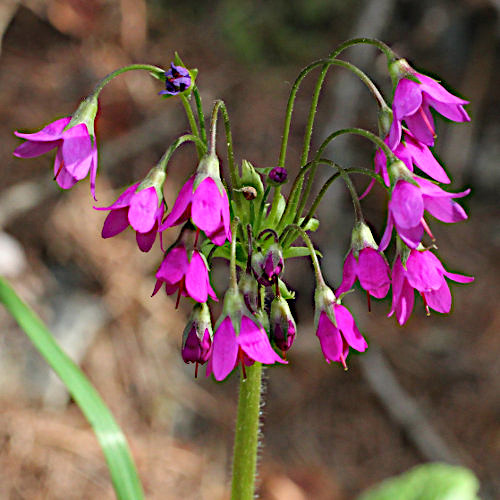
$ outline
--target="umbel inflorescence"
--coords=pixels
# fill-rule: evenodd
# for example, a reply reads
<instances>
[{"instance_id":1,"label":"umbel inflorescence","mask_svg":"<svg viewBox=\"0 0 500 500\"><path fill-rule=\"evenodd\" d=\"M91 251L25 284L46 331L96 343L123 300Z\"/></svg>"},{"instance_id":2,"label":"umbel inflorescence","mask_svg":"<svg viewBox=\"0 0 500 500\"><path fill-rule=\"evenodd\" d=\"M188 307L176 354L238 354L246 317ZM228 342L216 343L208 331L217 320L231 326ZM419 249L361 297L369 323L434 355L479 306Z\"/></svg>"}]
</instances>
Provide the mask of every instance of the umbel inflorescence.
<instances>
[{"instance_id":1,"label":"umbel inflorescence","mask_svg":"<svg viewBox=\"0 0 500 500\"><path fill-rule=\"evenodd\" d=\"M288 303L294 296L282 280L286 259L310 256L316 277L315 308L315 329L326 361L345 364L350 350L365 351L367 344L342 300L357 280L369 298L384 298L392 286L392 306L388 316L395 315L401 325L407 321L414 306L414 289L420 293L426 309L449 313L452 299L446 278L462 283L472 282L473 278L447 272L434 252L436 246L428 221L428 214L448 224L466 219L466 213L454 199L470 192L450 193L438 186L451 181L431 151L436 138L433 111L455 122L469 121L465 100L453 95L435 80L414 70L404 59L400 59L382 42L368 38L347 41L326 58L316 61L303 70L293 85L287 108L281 149L277 164L272 168L257 168L245 160L236 166L233 152L230 121L223 100L214 102L208 135L201 98L196 84L197 70L187 69L178 56L168 70L148 65L127 65L104 78L71 116L55 121L36 133L15 133L25 141L13 153L20 158L34 157L55 149L54 180L66 190L90 174L91 193L94 197L97 166L97 145L94 128L100 90L115 77L129 70L147 70L154 77L165 82L164 98L181 98L192 130L174 141L147 175L126 189L111 206L93 208L108 211L102 230L102 238L109 238L132 226L140 250L147 253L155 245L163 251L162 232L180 225L178 239L166 251L157 272L153 296L164 286L166 293L188 298L194 305L182 339L182 357L186 363L207 364L206 373L222 381L241 363L242 370L256 361L266 364L286 363L286 352L291 348L298 331ZM327 137L314 155L308 154L320 88L331 65L349 70L365 84L379 104L379 134L357 128L337 130ZM351 193L355 217L350 248L345 259L342 282L335 291L324 282L316 250L308 234L319 227L314 212L330 185L340 178ZM287 180L286 154L294 101L301 81L317 67L320 71L305 133L301 167L286 198L280 189ZM373 82L357 67L338 57L347 47L362 43L374 45L385 54L394 91L390 108ZM345 168L322 155L329 142L344 134L358 134L373 142L375 149L374 168ZM194 143L200 161L181 189L169 212L162 194L170 160L176 149L185 142ZM387 191L387 223L379 245L364 218L360 201L377 181ZM210 267L215 257L229 262L230 277L220 316L213 327L208 303L219 299L210 282ZM222 113L227 142L228 176L222 179L216 149L216 125ZM314 198L310 194L318 167L331 169L333 173ZM370 176L369 188L359 197L350 178L353 174ZM392 270L384 253L395 236Z\"/></svg>"}]
</instances>

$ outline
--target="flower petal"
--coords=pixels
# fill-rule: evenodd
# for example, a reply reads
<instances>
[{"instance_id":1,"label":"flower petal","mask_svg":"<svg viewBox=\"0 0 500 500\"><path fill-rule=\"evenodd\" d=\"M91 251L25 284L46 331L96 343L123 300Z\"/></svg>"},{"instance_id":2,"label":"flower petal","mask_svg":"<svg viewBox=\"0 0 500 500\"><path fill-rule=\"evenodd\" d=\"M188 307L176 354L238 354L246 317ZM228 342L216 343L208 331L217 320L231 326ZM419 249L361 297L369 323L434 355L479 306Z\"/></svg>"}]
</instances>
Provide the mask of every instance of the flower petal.
<instances>
[{"instance_id":1,"label":"flower petal","mask_svg":"<svg viewBox=\"0 0 500 500\"><path fill-rule=\"evenodd\" d=\"M365 351L368 346L365 340L359 331L350 312L343 305L335 304L334 309L336 321L341 333L349 346L360 352Z\"/></svg>"},{"instance_id":2,"label":"flower petal","mask_svg":"<svg viewBox=\"0 0 500 500\"><path fill-rule=\"evenodd\" d=\"M323 310L320 315L316 334L320 341L321 348L327 362L329 363L332 361L337 362L341 362L341 354L343 354L343 344L339 329L331 322L326 313Z\"/></svg>"},{"instance_id":3,"label":"flower petal","mask_svg":"<svg viewBox=\"0 0 500 500\"><path fill-rule=\"evenodd\" d=\"M389 208L394 219L394 222L397 228L410 228L416 226L420 221L423 216L424 210L424 205L420 188L406 181L400 180L395 185L389 204Z\"/></svg>"},{"instance_id":4,"label":"flower petal","mask_svg":"<svg viewBox=\"0 0 500 500\"><path fill-rule=\"evenodd\" d=\"M448 285L444 279L439 289L424 293L425 298L428 306L432 309L438 312L442 313L446 313L450 312L451 308L452 299L450 290Z\"/></svg>"},{"instance_id":5,"label":"flower petal","mask_svg":"<svg viewBox=\"0 0 500 500\"><path fill-rule=\"evenodd\" d=\"M68 125L71 120L71 117L66 117L55 121L49 124L45 127L39 131L34 133L26 133L14 132L16 136L25 139L32 141L42 142L49 141L54 141L60 139L62 135L64 128Z\"/></svg>"},{"instance_id":6,"label":"flower petal","mask_svg":"<svg viewBox=\"0 0 500 500\"><path fill-rule=\"evenodd\" d=\"M342 281L340 285L336 291L337 296L351 289L356 279L357 273L357 263L356 259L353 254L352 249L348 254L344 262L343 271L343 276Z\"/></svg>"},{"instance_id":7,"label":"flower petal","mask_svg":"<svg viewBox=\"0 0 500 500\"><path fill-rule=\"evenodd\" d=\"M198 302L203 303L207 301L208 295L208 289L207 285L208 279L208 271L205 262L198 252L195 250L192 255L191 260L188 265L186 270L185 281L186 288L188 295Z\"/></svg>"},{"instance_id":8,"label":"flower petal","mask_svg":"<svg viewBox=\"0 0 500 500\"><path fill-rule=\"evenodd\" d=\"M96 210L113 210L128 207L133 196L139 184L140 183L136 183L127 188L118 198L112 205L105 207L92 207Z\"/></svg>"},{"instance_id":9,"label":"flower petal","mask_svg":"<svg viewBox=\"0 0 500 500\"><path fill-rule=\"evenodd\" d=\"M208 233L216 231L223 226L221 216L223 201L220 191L213 179L208 177L199 185L193 195L193 199L191 211L191 217L194 224L199 228Z\"/></svg>"},{"instance_id":10,"label":"flower petal","mask_svg":"<svg viewBox=\"0 0 500 500\"><path fill-rule=\"evenodd\" d=\"M443 273L443 269L439 261L430 251L425 251L421 252L416 250L412 250L406 264L407 274L406 274L409 284L414 288L421 292L426 292L431 290L435 290L441 287L444 280ZM435 260L438 260L439 265L436 264Z\"/></svg>"},{"instance_id":11,"label":"flower petal","mask_svg":"<svg viewBox=\"0 0 500 500\"><path fill-rule=\"evenodd\" d=\"M63 143L61 147L65 166L69 173L79 180L85 178L89 171L92 164L93 153L92 142L85 124L81 123L63 133Z\"/></svg>"},{"instance_id":12,"label":"flower petal","mask_svg":"<svg viewBox=\"0 0 500 500\"><path fill-rule=\"evenodd\" d=\"M129 224L128 221L128 208L122 208L120 209L111 211L106 218L103 226L102 233L102 238L107 238L112 237L118 234L127 228Z\"/></svg>"},{"instance_id":13,"label":"flower petal","mask_svg":"<svg viewBox=\"0 0 500 500\"><path fill-rule=\"evenodd\" d=\"M184 185L181 189L177 197L171 212L167 216L164 222L158 230L162 231L167 228L184 222L189 219L191 212L191 204L193 195L192 190L194 179L193 175Z\"/></svg>"},{"instance_id":14,"label":"flower petal","mask_svg":"<svg viewBox=\"0 0 500 500\"><path fill-rule=\"evenodd\" d=\"M359 255L357 273L362 288L371 292L379 289L378 295L383 292L383 291L387 287L386 294L388 290L387 285L390 285L389 270L389 266L379 252L372 248L366 247L360 251ZM379 296L376 298L382 298L385 294L381 297ZM376 297L375 293L372 294Z\"/></svg>"},{"instance_id":15,"label":"flower petal","mask_svg":"<svg viewBox=\"0 0 500 500\"><path fill-rule=\"evenodd\" d=\"M271 346L270 342L266 333L263 328L258 326L256 323L246 316L242 316L240 332L237 338L237 341L242 350L252 359L267 364L273 364L274 362L287 363L285 360L281 359Z\"/></svg>"},{"instance_id":16,"label":"flower petal","mask_svg":"<svg viewBox=\"0 0 500 500\"><path fill-rule=\"evenodd\" d=\"M59 145L62 141L50 141L44 142L30 141L26 141L15 149L13 152L13 155L20 158L31 158L39 156L51 150Z\"/></svg>"},{"instance_id":17,"label":"flower petal","mask_svg":"<svg viewBox=\"0 0 500 500\"><path fill-rule=\"evenodd\" d=\"M185 247L182 244L170 250L163 260L156 274L156 278L165 281L166 283L173 284L180 282L185 275L189 264Z\"/></svg>"},{"instance_id":18,"label":"flower petal","mask_svg":"<svg viewBox=\"0 0 500 500\"><path fill-rule=\"evenodd\" d=\"M141 233L148 233L153 227L156 221L156 213L159 205L158 200L158 196L155 187L153 186L135 192L130 201L130 206L128 214L129 221L133 229Z\"/></svg>"},{"instance_id":19,"label":"flower petal","mask_svg":"<svg viewBox=\"0 0 500 500\"><path fill-rule=\"evenodd\" d=\"M213 344L213 349L210 367L216 380L220 381L227 377L234 368L236 364L238 349L238 345L235 332L231 320L228 315L219 326L214 335Z\"/></svg>"},{"instance_id":20,"label":"flower petal","mask_svg":"<svg viewBox=\"0 0 500 500\"><path fill-rule=\"evenodd\" d=\"M157 230L157 225L151 231L144 233L136 231L136 241L140 250L143 252L148 252L152 247L156 238Z\"/></svg>"}]
</instances>

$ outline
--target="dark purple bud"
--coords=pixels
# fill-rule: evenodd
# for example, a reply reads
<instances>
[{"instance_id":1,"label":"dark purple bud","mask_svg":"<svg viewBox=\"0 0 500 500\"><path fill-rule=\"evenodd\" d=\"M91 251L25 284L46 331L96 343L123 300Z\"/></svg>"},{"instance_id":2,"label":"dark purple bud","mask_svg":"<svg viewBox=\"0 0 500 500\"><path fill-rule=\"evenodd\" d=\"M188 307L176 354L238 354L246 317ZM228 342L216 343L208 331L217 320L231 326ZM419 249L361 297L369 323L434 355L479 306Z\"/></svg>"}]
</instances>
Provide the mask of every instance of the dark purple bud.
<instances>
[{"instance_id":1,"label":"dark purple bud","mask_svg":"<svg viewBox=\"0 0 500 500\"><path fill-rule=\"evenodd\" d=\"M185 363L195 363L204 364L210 357L212 350L212 344L213 334L208 306L204 303L200 304L196 304L192 311L190 319L183 333L183 340L181 354Z\"/></svg>"},{"instance_id":2,"label":"dark purple bud","mask_svg":"<svg viewBox=\"0 0 500 500\"><path fill-rule=\"evenodd\" d=\"M274 167L269 173L269 179L274 182L273 183L277 184L281 184L285 182L287 179L287 171L285 168L281 167Z\"/></svg>"},{"instance_id":3,"label":"dark purple bud","mask_svg":"<svg viewBox=\"0 0 500 500\"><path fill-rule=\"evenodd\" d=\"M181 66L177 66L172 63L169 70L165 72L166 84L166 90L159 92L160 95L168 95L172 96L184 91L191 86L191 77L189 71L185 68Z\"/></svg>"},{"instance_id":4,"label":"dark purple bud","mask_svg":"<svg viewBox=\"0 0 500 500\"><path fill-rule=\"evenodd\" d=\"M271 305L270 317L272 337L276 346L282 351L285 352L289 350L293 343L296 335L296 326L295 321L292 315L287 302L281 297L275 297Z\"/></svg>"},{"instance_id":5,"label":"dark purple bud","mask_svg":"<svg viewBox=\"0 0 500 500\"><path fill-rule=\"evenodd\" d=\"M252 255L251 267L256 278L259 283L265 286L269 286L276 282L277 279L282 272L284 265L283 255L280 246L275 243L270 246L265 255L261 252L257 252Z\"/></svg>"}]
</instances>

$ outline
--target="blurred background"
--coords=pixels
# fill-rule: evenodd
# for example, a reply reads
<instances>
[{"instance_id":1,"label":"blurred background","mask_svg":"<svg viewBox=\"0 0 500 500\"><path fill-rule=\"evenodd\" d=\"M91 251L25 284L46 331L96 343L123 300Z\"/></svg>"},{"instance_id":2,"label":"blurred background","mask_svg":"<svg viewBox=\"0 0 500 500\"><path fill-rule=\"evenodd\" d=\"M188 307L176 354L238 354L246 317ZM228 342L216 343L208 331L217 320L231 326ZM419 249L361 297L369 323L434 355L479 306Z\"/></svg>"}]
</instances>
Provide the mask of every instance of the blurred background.
<instances>
[{"instance_id":1,"label":"blurred background","mask_svg":"<svg viewBox=\"0 0 500 500\"><path fill-rule=\"evenodd\" d=\"M469 466L481 480L483 499L498 499L500 446L498 258L500 239L498 208L500 133L498 0L301 0L182 2L151 0L0 0L0 271L45 320L66 351L80 364L106 401L129 439L149 499L227 499L238 374L221 384L199 377L180 358L180 341L189 307L186 300L177 312L165 293L150 298L161 254L158 248L145 255L137 249L132 231L105 241L99 236L105 215L93 209L87 180L63 193L52 180L53 153L28 161L11 156L19 142L12 130L35 131L56 118L70 115L99 78L120 66L140 61L167 67L177 49L187 66L200 69L197 81L208 114L215 97L225 100L231 117L237 159L247 158L257 166L273 166L277 161L286 100L298 70L348 38L361 35L381 38L419 69L440 77L451 90L470 100L471 124L438 123L437 153L453 180L449 190L473 189L462 202L471 217L464 223L446 226L431 222L446 269L477 277L471 286L452 285L454 314L426 316L419 298L412 318L403 329L387 316L391 298L373 303L370 314L360 290L345 299L371 346L366 355L350 357L349 372L325 363L312 326L313 273L307 259L291 261L284 279L297 293L298 336L285 366L266 370L266 402L263 412L264 445L260 453L260 498L267 500L350 500L375 483L423 462L438 460ZM114 499L103 456L86 420L4 309L0 309L0 499ZM143 72L134 72L117 79L101 93L97 132L100 160L97 190L98 206L111 205L122 187L140 179L153 166L170 143L188 127L180 101L159 99L160 84ZM376 131L376 105L355 77L331 69L321 99L313 147L337 127L360 126ZM340 184L319 209L323 224L313 238L324 254L323 264L329 283L338 287L352 223L350 200ZM314 77L305 80L296 104L287 166L297 170ZM384 59L371 47L347 50L344 56L370 74L387 96L390 89ZM343 165L372 166L372 146L358 138L336 142L328 154ZM176 154L165 189L168 205L197 162L194 151L186 147ZM365 213L379 239L385 218L383 194L376 190L364 201ZM219 295L225 287L226 271L218 266L214 282ZM222 135L219 153L225 162Z\"/></svg>"}]
</instances>

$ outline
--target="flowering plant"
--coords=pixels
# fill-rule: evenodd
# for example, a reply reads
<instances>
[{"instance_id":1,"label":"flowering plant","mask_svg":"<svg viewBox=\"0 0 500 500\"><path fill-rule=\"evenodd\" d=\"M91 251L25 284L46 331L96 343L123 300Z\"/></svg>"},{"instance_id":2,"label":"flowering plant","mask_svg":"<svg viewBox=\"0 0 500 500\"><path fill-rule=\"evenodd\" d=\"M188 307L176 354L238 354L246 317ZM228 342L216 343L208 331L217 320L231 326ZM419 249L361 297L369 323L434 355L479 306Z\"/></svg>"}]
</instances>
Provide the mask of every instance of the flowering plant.
<instances>
[{"instance_id":1,"label":"flowering plant","mask_svg":"<svg viewBox=\"0 0 500 500\"><path fill-rule=\"evenodd\" d=\"M469 190L454 194L443 190L437 183L450 183L449 177L430 151L437 137L431 109L456 122L470 121L464 100L449 93L439 82L414 70L381 41L369 39L353 39L341 45L326 58L313 62L300 73L292 88L288 102L279 158L273 168L255 167L247 160L236 163L228 111L223 101L215 101L208 125L196 81L197 71L186 67L177 55L168 70L140 63L117 70L103 79L72 116L55 121L36 133L16 135L26 140L13 153L20 158L34 157L57 148L54 167L55 179L61 188L67 189L90 174L91 191L94 198L97 166L97 141L93 130L100 90L115 77L130 70L147 70L167 87L158 93L166 98L181 98L192 132L177 138L147 175L126 189L111 206L94 208L108 211L101 234L106 239L133 227L140 251L151 251L158 235L162 251L162 233L182 224L178 238L166 252L156 274L155 295L165 283L166 292L193 302L193 309L182 338L181 356L186 363L206 366L206 374L221 382L240 366L242 372L233 471L233 498L253 498L262 365L288 365L285 357L299 334L289 303L295 297L283 280L287 259L310 256L316 280L315 305L315 330L326 362L338 362L347 370L350 348L361 353L369 347L343 300L357 279L369 298L384 299L392 285L393 301L389 316L395 314L400 325L407 321L414 307L414 289L421 294L428 314L430 308L445 314L451 310L451 295L445 277L464 284L474 279L447 271L433 252L437 246L424 212L448 224L468 218L464 210L453 198L466 196ZM357 128L345 128L331 133L312 156L309 150L319 94L329 67L346 68L363 82L379 104L379 133ZM354 216L351 244L344 263L343 278L335 293L324 281L318 256L309 234L318 228L316 209L330 186L339 178L344 182L353 200ZM320 68L305 134L299 169L286 196L281 190L290 175L285 160L294 102L301 82L315 69ZM371 79L356 66L338 57L344 50L356 44L373 44L385 54L395 93L390 107ZM345 134L357 134L371 141L376 149L373 168L344 167L322 155L330 142ZM170 212L162 195L173 153L186 141L195 144L199 164L191 171ZM387 194L388 223L378 245L365 219L360 201L377 181ZM225 294L213 290L209 271L215 258L226 259L229 269L229 285ZM216 149L218 116L223 118L227 150L228 176L222 176ZM321 166L334 171L315 197L311 196L315 175ZM224 295L223 310L213 328L208 304ZM359 197L351 178L354 174L370 177L369 188ZM385 253L396 231L392 273ZM415 166L433 180L415 174Z\"/></svg>"}]
</instances>

